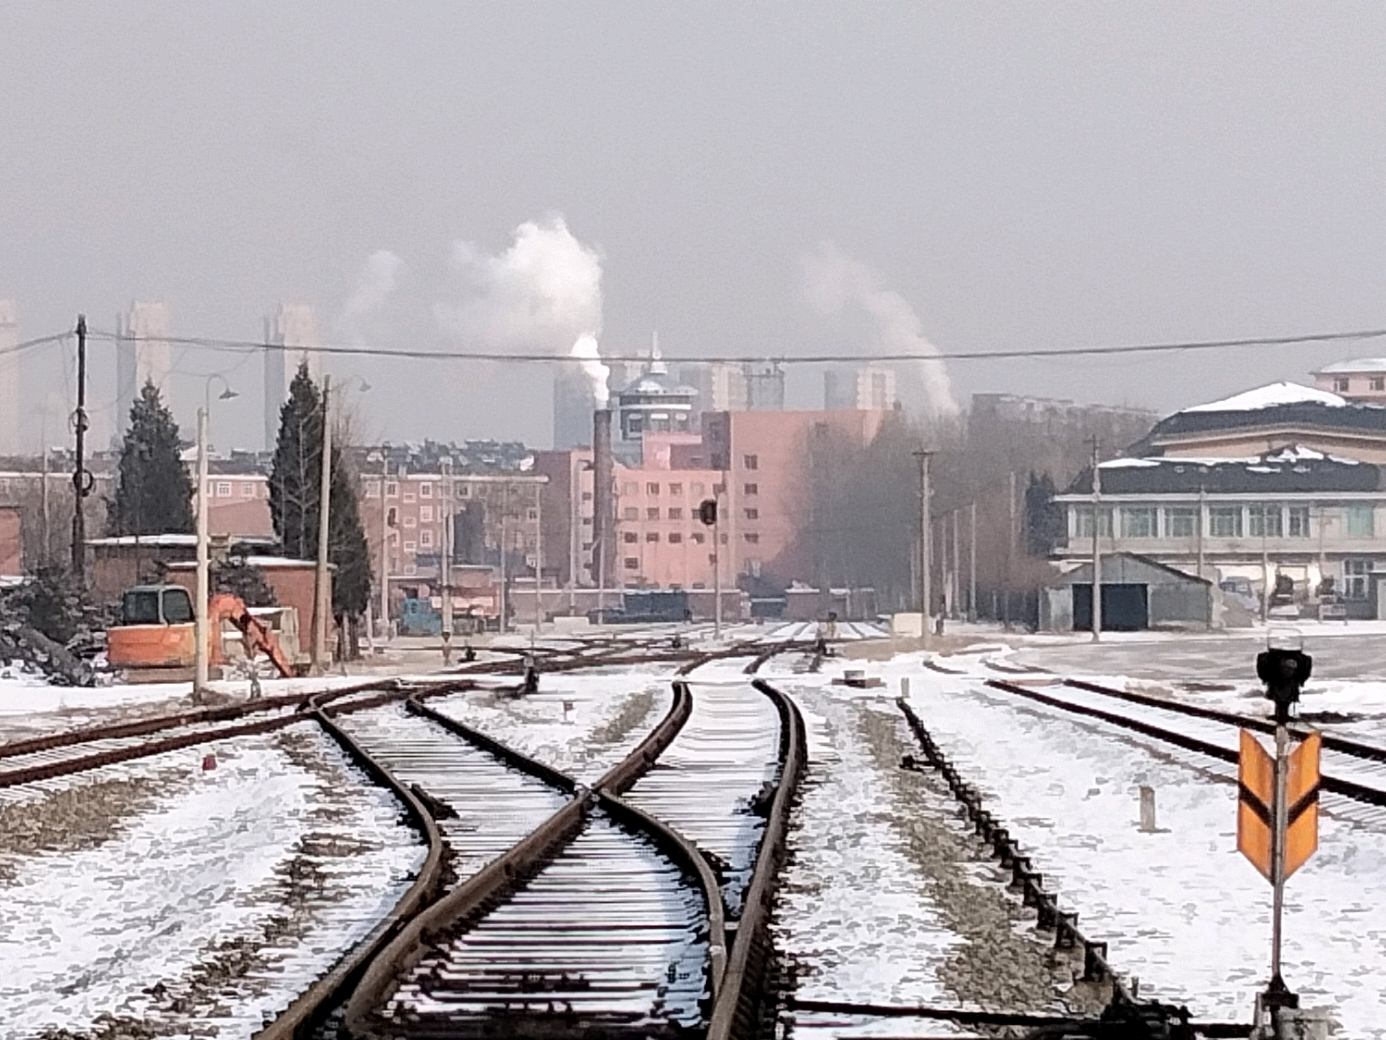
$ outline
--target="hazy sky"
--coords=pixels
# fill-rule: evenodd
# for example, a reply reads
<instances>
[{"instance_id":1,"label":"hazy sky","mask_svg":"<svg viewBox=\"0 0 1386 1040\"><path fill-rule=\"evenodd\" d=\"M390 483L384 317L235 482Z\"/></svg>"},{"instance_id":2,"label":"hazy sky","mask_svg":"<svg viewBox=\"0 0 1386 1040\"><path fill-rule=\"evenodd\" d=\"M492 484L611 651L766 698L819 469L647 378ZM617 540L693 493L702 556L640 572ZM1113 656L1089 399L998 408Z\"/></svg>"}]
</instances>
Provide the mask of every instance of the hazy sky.
<instances>
[{"instance_id":1,"label":"hazy sky","mask_svg":"<svg viewBox=\"0 0 1386 1040\"><path fill-rule=\"evenodd\" d=\"M253 340L280 299L316 302L330 341L445 349L469 345L447 317L476 285L458 274L457 242L471 242L474 267L510 248L517 226L561 214L572 237L599 260L603 350L642 349L655 328L667 354L868 352L880 341L868 320L827 316L809 299L804 261L826 249L874 270L877 288L898 292L940 350L969 352L1386 327L1386 11L1382 5L916 4L752 5L669 4L1 3L0 15L0 295L16 298L21 339L69 328L79 310L103 330L134 297L166 301L176 334ZM1150 357L952 364L953 393L999 390L1173 409L1359 353L1386 353L1386 343ZM334 374L360 373L374 388L360 400L370 434L392 438L510 436L544 445L550 430L549 372L448 363L333 360ZM226 370L242 396L214 412L216 441L259 445L260 359L176 349L172 399L188 423L206 372ZM365 320L342 321L368 257L382 249L399 257L394 290ZM65 392L57 351L25 359L32 422L49 391ZM93 398L98 410L114 399L112 347L94 343ZM821 374L796 368L790 387L799 404L821 402Z\"/></svg>"}]
</instances>

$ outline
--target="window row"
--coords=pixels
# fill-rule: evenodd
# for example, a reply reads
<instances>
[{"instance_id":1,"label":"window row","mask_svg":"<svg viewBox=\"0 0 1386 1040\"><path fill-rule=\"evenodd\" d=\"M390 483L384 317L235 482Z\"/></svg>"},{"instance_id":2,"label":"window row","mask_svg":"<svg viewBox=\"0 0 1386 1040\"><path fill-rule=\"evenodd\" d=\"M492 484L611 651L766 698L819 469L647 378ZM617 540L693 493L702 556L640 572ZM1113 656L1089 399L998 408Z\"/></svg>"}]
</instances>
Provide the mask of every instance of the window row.
<instances>
[{"instance_id":1,"label":"window row","mask_svg":"<svg viewBox=\"0 0 1386 1040\"><path fill-rule=\"evenodd\" d=\"M684 492L684 484L680 482L672 482L665 485L653 481L645 483L645 495L652 497L660 496L662 486L670 497L681 497ZM640 483L633 481L622 482L620 490L621 497L630 497L638 495L640 491ZM701 482L689 482L688 487L689 496L699 498L705 494L706 486ZM721 485L714 485L714 494L721 492Z\"/></svg>"},{"instance_id":2,"label":"window row","mask_svg":"<svg viewBox=\"0 0 1386 1040\"><path fill-rule=\"evenodd\" d=\"M1207 534L1216 538L1310 538L1310 506L1255 503L1247 505L1219 505L1207 507ZM1097 525L1100 537L1112 537L1116 520L1122 538L1191 538L1200 535L1200 509L1195 506L1123 506L1098 508ZM1374 538L1374 507L1370 503L1345 505L1341 508L1342 536L1348 538ZM1091 538L1093 533L1093 507L1074 506L1073 536L1077 538Z\"/></svg>"},{"instance_id":3,"label":"window row","mask_svg":"<svg viewBox=\"0 0 1386 1040\"><path fill-rule=\"evenodd\" d=\"M219 498L236 497L236 489L232 482L224 481L208 481L207 492L209 498ZM253 482L239 482L239 498L257 498L257 484Z\"/></svg>"},{"instance_id":4,"label":"window row","mask_svg":"<svg viewBox=\"0 0 1386 1040\"><path fill-rule=\"evenodd\" d=\"M454 498L503 498L507 492L505 483L476 486L463 481L456 481L454 485ZM406 502L413 502L419 499L433 499L437 488L436 498L449 498L447 483L421 482L406 484L403 497ZM367 498L380 498L381 478L365 477L365 493ZM521 496L533 499L533 485L509 485L509 493L513 499L523 500ZM385 482L385 498L400 498L400 485L398 481L389 480Z\"/></svg>"}]
</instances>

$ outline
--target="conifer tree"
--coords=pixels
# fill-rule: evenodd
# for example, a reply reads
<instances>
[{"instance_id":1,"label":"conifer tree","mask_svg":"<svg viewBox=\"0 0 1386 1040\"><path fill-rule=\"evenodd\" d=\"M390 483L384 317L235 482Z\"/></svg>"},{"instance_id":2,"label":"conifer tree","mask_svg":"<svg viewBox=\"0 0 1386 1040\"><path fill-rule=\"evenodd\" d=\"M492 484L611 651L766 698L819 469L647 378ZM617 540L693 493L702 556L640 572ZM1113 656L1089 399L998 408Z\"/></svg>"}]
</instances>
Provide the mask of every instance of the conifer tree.
<instances>
[{"instance_id":1,"label":"conifer tree","mask_svg":"<svg viewBox=\"0 0 1386 1040\"><path fill-rule=\"evenodd\" d=\"M193 482L181 460L178 427L155 385L149 380L130 409L130 428L124 436L119 463L119 476L116 496L108 514L108 532L117 535L149 535L167 533L190 533L195 529L192 506Z\"/></svg>"},{"instance_id":2,"label":"conifer tree","mask_svg":"<svg viewBox=\"0 0 1386 1040\"><path fill-rule=\"evenodd\" d=\"M273 523L286 556L301 559L317 558L323 427L322 396L304 364L300 366L290 387L289 397L281 410L281 420L270 484L270 504ZM334 566L332 614L339 620L356 618L364 612L370 594L371 578L370 555L360 516L354 481L347 471L339 448L332 450L328 558Z\"/></svg>"}]
</instances>

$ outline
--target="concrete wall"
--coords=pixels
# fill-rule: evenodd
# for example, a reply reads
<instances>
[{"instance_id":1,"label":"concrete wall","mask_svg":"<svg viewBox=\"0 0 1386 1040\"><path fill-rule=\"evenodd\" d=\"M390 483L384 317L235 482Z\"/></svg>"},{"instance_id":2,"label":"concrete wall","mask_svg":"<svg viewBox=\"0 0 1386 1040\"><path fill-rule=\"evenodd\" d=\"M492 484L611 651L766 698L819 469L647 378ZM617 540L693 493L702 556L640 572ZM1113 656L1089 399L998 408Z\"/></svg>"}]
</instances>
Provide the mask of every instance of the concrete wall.
<instances>
[{"instance_id":1,"label":"concrete wall","mask_svg":"<svg viewBox=\"0 0 1386 1040\"><path fill-rule=\"evenodd\" d=\"M11 507L0 507L0 576L17 576L22 574L22 530L20 509Z\"/></svg>"}]
</instances>

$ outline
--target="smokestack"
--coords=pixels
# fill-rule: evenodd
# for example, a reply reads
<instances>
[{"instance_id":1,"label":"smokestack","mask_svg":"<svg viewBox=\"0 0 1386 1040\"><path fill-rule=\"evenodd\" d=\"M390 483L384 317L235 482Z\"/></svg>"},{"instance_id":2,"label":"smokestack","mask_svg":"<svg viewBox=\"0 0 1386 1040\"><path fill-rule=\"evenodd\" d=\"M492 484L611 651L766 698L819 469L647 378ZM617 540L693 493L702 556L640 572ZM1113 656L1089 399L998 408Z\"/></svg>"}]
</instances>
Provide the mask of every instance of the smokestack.
<instances>
[{"instance_id":1,"label":"smokestack","mask_svg":"<svg viewBox=\"0 0 1386 1040\"><path fill-rule=\"evenodd\" d=\"M610 409L599 409L593 412L593 448L594 458L592 579L602 588L609 586L615 579L614 505L612 495L614 478L611 435L612 413Z\"/></svg>"}]
</instances>

